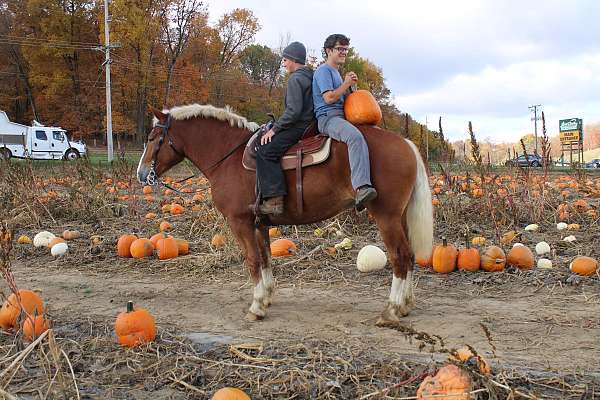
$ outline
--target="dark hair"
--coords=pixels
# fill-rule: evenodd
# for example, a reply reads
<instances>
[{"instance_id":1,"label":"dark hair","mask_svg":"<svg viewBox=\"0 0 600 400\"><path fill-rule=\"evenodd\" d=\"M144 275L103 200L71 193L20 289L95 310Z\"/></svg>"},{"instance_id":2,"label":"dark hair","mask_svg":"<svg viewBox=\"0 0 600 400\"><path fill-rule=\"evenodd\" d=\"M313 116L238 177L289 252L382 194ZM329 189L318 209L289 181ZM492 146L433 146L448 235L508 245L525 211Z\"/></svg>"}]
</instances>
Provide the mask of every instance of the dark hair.
<instances>
[{"instance_id":1,"label":"dark hair","mask_svg":"<svg viewBox=\"0 0 600 400\"><path fill-rule=\"evenodd\" d=\"M341 45L345 45L343 46L349 45L350 39L344 35L342 34L332 34L327 37L324 43L324 49L330 49L335 47L336 43L338 43Z\"/></svg>"}]
</instances>

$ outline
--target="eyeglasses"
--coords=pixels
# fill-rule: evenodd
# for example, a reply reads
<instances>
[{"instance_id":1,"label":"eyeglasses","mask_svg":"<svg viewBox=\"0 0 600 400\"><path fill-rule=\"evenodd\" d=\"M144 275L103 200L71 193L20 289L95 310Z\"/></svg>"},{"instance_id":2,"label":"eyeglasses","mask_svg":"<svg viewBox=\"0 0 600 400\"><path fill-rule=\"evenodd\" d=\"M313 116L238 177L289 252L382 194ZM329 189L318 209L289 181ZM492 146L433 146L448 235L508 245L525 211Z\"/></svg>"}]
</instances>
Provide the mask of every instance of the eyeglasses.
<instances>
[{"instance_id":1,"label":"eyeglasses","mask_svg":"<svg viewBox=\"0 0 600 400\"><path fill-rule=\"evenodd\" d=\"M335 50L339 52L337 53L346 53L350 50L349 49L348 47L334 47Z\"/></svg>"}]
</instances>

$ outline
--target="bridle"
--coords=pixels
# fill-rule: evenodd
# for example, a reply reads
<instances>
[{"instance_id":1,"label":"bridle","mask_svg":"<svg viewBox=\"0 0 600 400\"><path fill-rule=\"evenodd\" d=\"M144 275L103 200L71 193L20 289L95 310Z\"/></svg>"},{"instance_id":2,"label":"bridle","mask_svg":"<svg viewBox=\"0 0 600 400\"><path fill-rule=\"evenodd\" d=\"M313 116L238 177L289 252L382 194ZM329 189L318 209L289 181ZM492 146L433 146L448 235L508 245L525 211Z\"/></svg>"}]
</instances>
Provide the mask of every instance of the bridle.
<instances>
[{"instance_id":1,"label":"bridle","mask_svg":"<svg viewBox=\"0 0 600 400\"><path fill-rule=\"evenodd\" d=\"M172 136L169 135L169 130L172 118L170 114L167 114L167 118L165 124L157 123L155 127L163 128L158 143L153 150L152 158L150 166L150 171L147 176L145 184L152 186L160 184L168 188L180 193L180 191L163 182L159 182L157 179L157 174L155 168L158 163L157 158L158 153L166 138L168 143L175 152L175 153L185 159L185 154L176 148L173 143ZM207 168L201 168L205 172L217 166L238 150L241 146L245 145L252 135L261 129L259 128L245 137L244 140L237 145L220 159ZM196 176L196 174L176 182L183 182Z\"/></svg>"},{"instance_id":2,"label":"bridle","mask_svg":"<svg viewBox=\"0 0 600 400\"><path fill-rule=\"evenodd\" d=\"M154 147L150 167L150 171L146 179L146 184L152 186L159 184L155 168L157 164L157 156L160 149L166 138L169 144L176 154L182 157L186 156L176 148L173 143L172 138L168 133L171 123L172 118L170 114L167 114L167 118L165 124L158 123L154 126L157 127L162 128L162 132L159 138L158 144Z\"/></svg>"}]
</instances>

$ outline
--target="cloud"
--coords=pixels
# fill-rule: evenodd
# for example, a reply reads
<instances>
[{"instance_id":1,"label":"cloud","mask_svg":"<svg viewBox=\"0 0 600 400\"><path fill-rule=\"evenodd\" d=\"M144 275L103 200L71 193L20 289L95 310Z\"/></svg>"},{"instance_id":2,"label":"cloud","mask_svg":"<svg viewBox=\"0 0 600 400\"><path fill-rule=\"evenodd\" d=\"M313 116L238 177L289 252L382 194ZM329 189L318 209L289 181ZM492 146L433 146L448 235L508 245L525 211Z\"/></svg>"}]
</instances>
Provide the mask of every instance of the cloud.
<instances>
[{"instance_id":1,"label":"cloud","mask_svg":"<svg viewBox=\"0 0 600 400\"><path fill-rule=\"evenodd\" d=\"M547 113L560 117L561 112L579 114L586 113L590 119L600 117L592 106L600 101L600 82L600 52L573 57L567 61L555 59L530 61L512 64L502 68L487 67L474 74L458 74L439 86L430 90L395 97L395 104L401 109L417 116L430 115L445 115L454 120L471 118L481 121L496 121L497 128L490 130L495 131L513 126L511 138L519 137L530 124L516 124L520 117L526 122L529 117L527 106L534 104L543 104Z\"/></svg>"}]
</instances>

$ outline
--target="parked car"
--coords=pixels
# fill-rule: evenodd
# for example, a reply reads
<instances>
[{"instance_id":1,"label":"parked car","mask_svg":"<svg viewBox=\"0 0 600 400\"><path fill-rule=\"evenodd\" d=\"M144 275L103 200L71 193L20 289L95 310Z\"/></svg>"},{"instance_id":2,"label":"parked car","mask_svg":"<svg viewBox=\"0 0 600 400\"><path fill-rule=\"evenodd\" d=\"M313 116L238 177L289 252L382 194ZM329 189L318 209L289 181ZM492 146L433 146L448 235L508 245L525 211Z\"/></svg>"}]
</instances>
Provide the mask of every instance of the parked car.
<instances>
[{"instance_id":1,"label":"parked car","mask_svg":"<svg viewBox=\"0 0 600 400\"><path fill-rule=\"evenodd\" d=\"M527 166L535 167L539 167L543 165L543 160L541 156L533 154L527 154L529 156L521 155L516 158L508 160L505 163L506 166L514 166L529 167Z\"/></svg>"},{"instance_id":2,"label":"parked car","mask_svg":"<svg viewBox=\"0 0 600 400\"><path fill-rule=\"evenodd\" d=\"M593 159L589 162L586 164L586 168L600 168L600 158L596 158L594 159Z\"/></svg>"}]
</instances>

